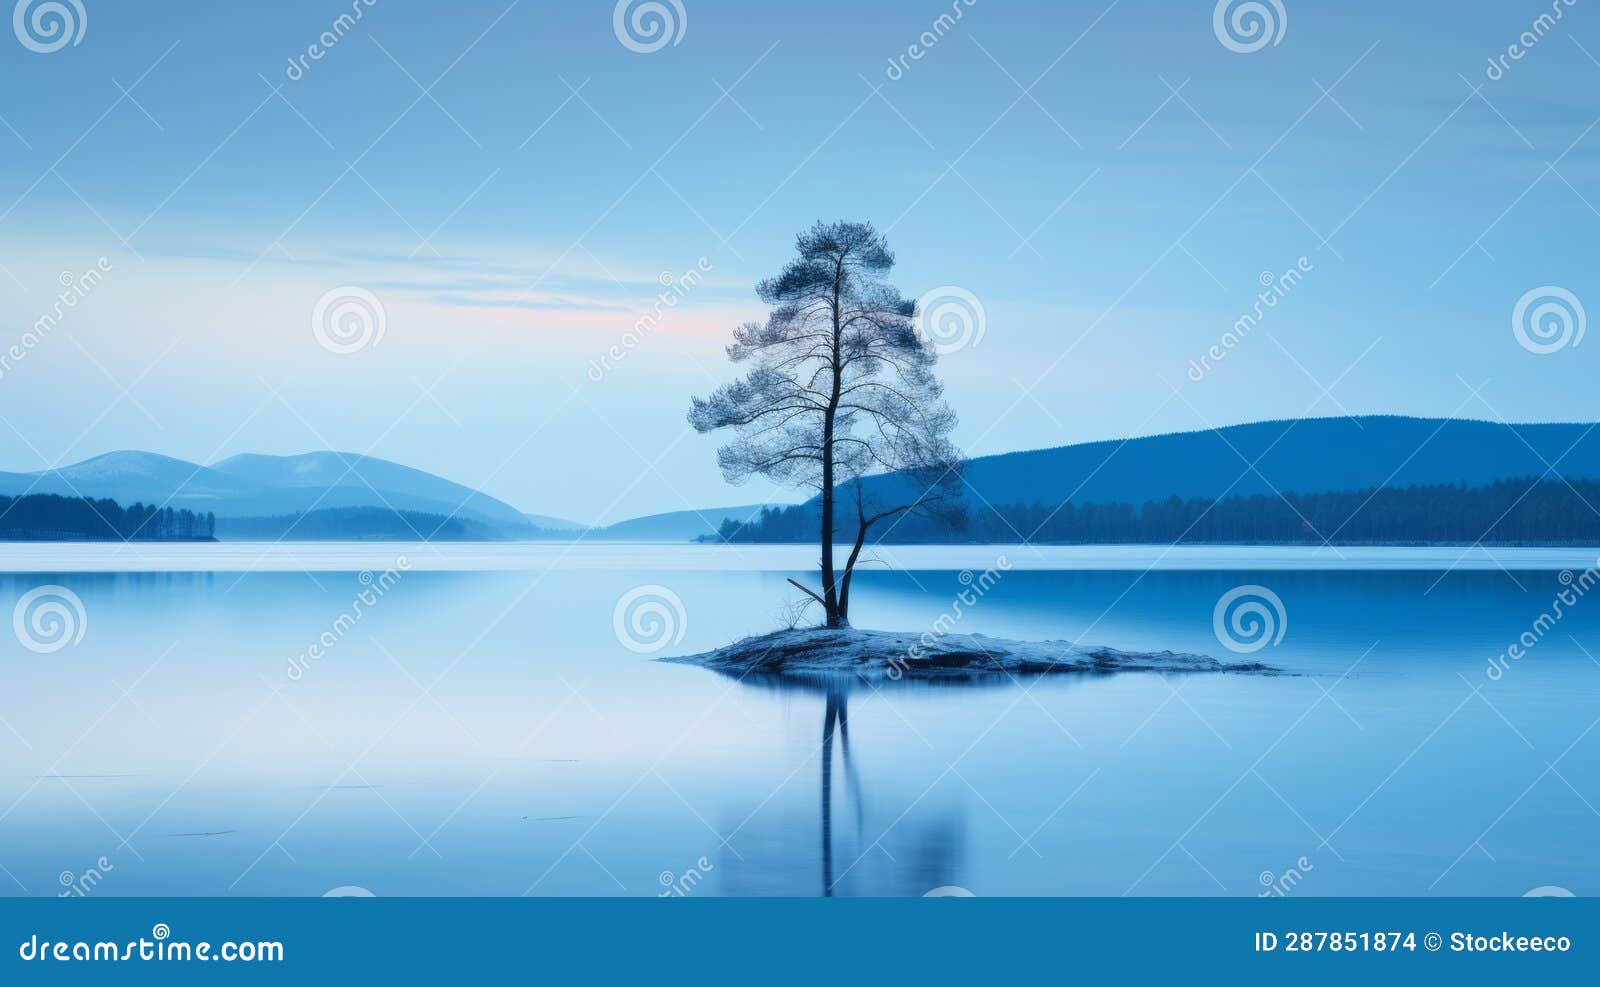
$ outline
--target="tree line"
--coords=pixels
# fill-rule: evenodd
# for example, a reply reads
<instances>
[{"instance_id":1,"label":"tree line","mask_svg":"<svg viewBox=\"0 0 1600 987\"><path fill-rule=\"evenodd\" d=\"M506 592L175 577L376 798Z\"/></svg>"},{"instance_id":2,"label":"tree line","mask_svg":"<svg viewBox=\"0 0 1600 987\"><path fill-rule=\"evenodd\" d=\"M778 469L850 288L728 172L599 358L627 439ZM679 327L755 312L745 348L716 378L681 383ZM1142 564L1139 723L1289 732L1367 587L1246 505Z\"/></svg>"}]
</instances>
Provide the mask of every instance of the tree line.
<instances>
[{"instance_id":1,"label":"tree line","mask_svg":"<svg viewBox=\"0 0 1600 987\"><path fill-rule=\"evenodd\" d=\"M0 540L209 540L214 538L215 513L136 503L125 508L110 499L96 499L45 494L31 494L18 497L0 496Z\"/></svg>"},{"instance_id":2,"label":"tree line","mask_svg":"<svg viewBox=\"0 0 1600 987\"><path fill-rule=\"evenodd\" d=\"M1543 544L1600 543L1600 481L1523 477L1471 488L1464 484L1429 485L1304 494L1260 495L1219 499L1173 497L1136 506L1128 503L1076 504L1013 504L970 509L963 524L921 514L907 515L873 539L891 543L1018 542L1065 544L1154 543L1402 544L1431 543ZM719 538L734 542L801 542L815 539L819 515L815 503L768 509L748 523L724 522Z\"/></svg>"}]
</instances>

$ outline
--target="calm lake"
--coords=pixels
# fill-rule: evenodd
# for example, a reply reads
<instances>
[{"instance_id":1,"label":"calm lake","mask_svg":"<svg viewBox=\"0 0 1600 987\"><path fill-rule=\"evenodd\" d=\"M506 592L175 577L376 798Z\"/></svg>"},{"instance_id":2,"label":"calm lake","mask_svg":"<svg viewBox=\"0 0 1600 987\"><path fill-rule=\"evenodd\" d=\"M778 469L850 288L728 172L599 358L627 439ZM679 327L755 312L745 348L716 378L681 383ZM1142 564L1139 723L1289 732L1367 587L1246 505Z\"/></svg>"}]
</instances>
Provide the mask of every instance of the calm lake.
<instances>
[{"instance_id":1,"label":"calm lake","mask_svg":"<svg viewBox=\"0 0 1600 987\"><path fill-rule=\"evenodd\" d=\"M1519 895L1545 885L1593 895L1600 878L1600 590L1584 596L1597 550L1136 548L896 547L881 554L905 570L867 569L858 575L852 618L860 626L922 632L950 613L976 570L1008 565L949 631L1262 661L1298 674L1277 676L1124 674L995 681L986 685L769 683L650 660L701 651L779 626L788 577L810 578L813 556L804 546L520 545L235 545L19 545L0 550L0 598L17 619L0 641L0 894L313 895L354 887L380 895L916 895L951 886L980 895ZM1227 649L1213 621L1218 600L1242 585L1271 591L1280 638L1243 657ZM824 772L824 714L829 702L848 716ZM23 598L50 585L31 605L66 602L35 627ZM50 617L67 620L67 637L51 639Z\"/></svg>"}]
</instances>

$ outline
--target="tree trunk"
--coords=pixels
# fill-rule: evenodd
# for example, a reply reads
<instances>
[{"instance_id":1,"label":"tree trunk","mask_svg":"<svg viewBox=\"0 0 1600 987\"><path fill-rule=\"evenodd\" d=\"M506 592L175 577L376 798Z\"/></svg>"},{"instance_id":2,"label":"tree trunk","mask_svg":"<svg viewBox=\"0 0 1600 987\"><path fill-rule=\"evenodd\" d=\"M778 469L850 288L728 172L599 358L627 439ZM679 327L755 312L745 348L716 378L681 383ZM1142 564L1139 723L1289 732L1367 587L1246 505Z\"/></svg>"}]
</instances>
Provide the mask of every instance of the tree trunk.
<instances>
[{"instance_id":1,"label":"tree trunk","mask_svg":"<svg viewBox=\"0 0 1600 987\"><path fill-rule=\"evenodd\" d=\"M858 521L858 530L852 550L847 559L842 579L838 607L841 623L848 626L848 616L850 592L854 570L863 547L870 523L861 517Z\"/></svg>"},{"instance_id":2,"label":"tree trunk","mask_svg":"<svg viewBox=\"0 0 1600 987\"><path fill-rule=\"evenodd\" d=\"M820 542L822 583L827 628L847 627L848 622L840 607L833 553L833 541L835 506L834 451L836 415L841 393L840 290L843 277L842 259L837 263L833 284L832 323L832 377L830 399L824 413L822 452L822 506Z\"/></svg>"}]
</instances>

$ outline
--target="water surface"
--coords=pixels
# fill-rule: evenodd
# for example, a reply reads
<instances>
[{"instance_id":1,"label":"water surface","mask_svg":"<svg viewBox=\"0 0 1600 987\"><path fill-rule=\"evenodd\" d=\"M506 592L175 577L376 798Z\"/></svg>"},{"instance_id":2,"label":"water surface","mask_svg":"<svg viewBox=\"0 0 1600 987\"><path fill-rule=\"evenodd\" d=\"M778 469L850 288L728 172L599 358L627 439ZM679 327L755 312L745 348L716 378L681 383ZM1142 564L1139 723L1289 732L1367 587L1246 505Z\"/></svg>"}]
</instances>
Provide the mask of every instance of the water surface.
<instances>
[{"instance_id":1,"label":"water surface","mask_svg":"<svg viewBox=\"0 0 1600 987\"><path fill-rule=\"evenodd\" d=\"M649 610L637 626L613 618L630 592L667 620L665 654L703 650L776 626L789 575L806 579L810 556L797 548L600 545L575 547L298 546L251 567L261 546L170 546L169 571L105 572L107 546L6 548L0 594L7 607L40 585L62 585L83 602L83 639L46 654L0 636L0 890L55 895L93 869L90 894L315 895L347 885L383 894L916 894L951 885L982 895L1258 894L1519 895L1534 887L1600 888L1600 735L1600 593L1535 626L1590 549L1454 561L1464 550L1386 550L1365 569L1281 550L1179 549L1150 569L1158 550L911 547L890 551L909 571L863 570L855 595L857 625L908 630L931 628L966 586L961 575L1006 555L1013 568L955 624L956 631L1234 656L1217 640L1212 609L1235 586L1261 584L1283 602L1284 637L1250 656L1300 673L1281 677L1130 674L995 682L986 686L772 684L649 661ZM1527 632L1536 644L1490 677L1490 662ZM311 662L306 649L326 635L333 641Z\"/></svg>"}]
</instances>

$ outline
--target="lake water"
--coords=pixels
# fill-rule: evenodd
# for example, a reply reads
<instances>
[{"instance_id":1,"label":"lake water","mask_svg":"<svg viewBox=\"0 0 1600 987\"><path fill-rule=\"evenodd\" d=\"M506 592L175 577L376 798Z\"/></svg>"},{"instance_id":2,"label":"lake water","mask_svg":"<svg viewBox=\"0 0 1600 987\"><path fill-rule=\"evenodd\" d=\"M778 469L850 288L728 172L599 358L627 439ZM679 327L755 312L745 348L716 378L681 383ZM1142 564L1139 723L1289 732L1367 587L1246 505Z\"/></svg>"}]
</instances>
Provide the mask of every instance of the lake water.
<instances>
[{"instance_id":1,"label":"lake water","mask_svg":"<svg viewBox=\"0 0 1600 987\"><path fill-rule=\"evenodd\" d=\"M1247 655L1299 674L1280 676L1125 674L996 681L986 686L772 684L649 659L699 651L778 626L778 607L813 570L803 547L581 546L227 546L8 546L0 554L0 618L22 603L21 624L0 637L0 892L11 894L315 895L350 886L382 895L914 894L953 885L980 895L1518 895L1548 885L1590 895L1600 886L1600 590L1583 597L1596 550L1330 550L899 547L883 553L910 569L860 573L853 616L857 626L922 631L950 612L968 571L1010 565L951 631L1235 657L1213 625L1217 601L1243 585L1268 589L1281 639ZM54 628L28 619L55 601L68 636ZM1526 634L1534 643L1490 675L1491 662ZM829 705L849 726L823 744ZM1564 590L1577 601L1541 621Z\"/></svg>"}]
</instances>

